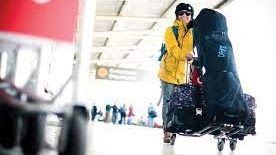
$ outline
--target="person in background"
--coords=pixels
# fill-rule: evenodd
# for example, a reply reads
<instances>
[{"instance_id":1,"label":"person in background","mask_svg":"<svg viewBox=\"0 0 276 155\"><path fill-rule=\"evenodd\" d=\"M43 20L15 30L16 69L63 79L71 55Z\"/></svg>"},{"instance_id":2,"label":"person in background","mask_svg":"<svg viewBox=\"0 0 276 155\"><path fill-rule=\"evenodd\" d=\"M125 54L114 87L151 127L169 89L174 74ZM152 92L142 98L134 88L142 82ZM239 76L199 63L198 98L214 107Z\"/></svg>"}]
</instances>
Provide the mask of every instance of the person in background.
<instances>
[{"instance_id":1,"label":"person in background","mask_svg":"<svg viewBox=\"0 0 276 155\"><path fill-rule=\"evenodd\" d=\"M108 103L106 106L106 111L105 116L103 121L106 123L109 123L110 121L110 115L111 107Z\"/></svg>"},{"instance_id":2,"label":"person in background","mask_svg":"<svg viewBox=\"0 0 276 155\"><path fill-rule=\"evenodd\" d=\"M120 107L119 112L121 117L119 123L120 124L125 124L126 111L127 109L126 110L126 106L124 103L123 106Z\"/></svg>"},{"instance_id":3,"label":"person in background","mask_svg":"<svg viewBox=\"0 0 276 155\"><path fill-rule=\"evenodd\" d=\"M100 109L98 113L98 121L103 121L104 120L103 113Z\"/></svg>"},{"instance_id":4,"label":"person in background","mask_svg":"<svg viewBox=\"0 0 276 155\"><path fill-rule=\"evenodd\" d=\"M93 105L91 111L91 119L93 122L97 114L97 106L95 105Z\"/></svg>"},{"instance_id":5,"label":"person in background","mask_svg":"<svg viewBox=\"0 0 276 155\"><path fill-rule=\"evenodd\" d=\"M115 124L116 124L118 116L118 108L116 104L115 103L112 107L112 123Z\"/></svg>"},{"instance_id":6,"label":"person in background","mask_svg":"<svg viewBox=\"0 0 276 155\"><path fill-rule=\"evenodd\" d=\"M153 119L158 116L157 115L157 114L154 107L152 103L150 103L148 107L148 127L154 127L154 120Z\"/></svg>"},{"instance_id":7,"label":"person in background","mask_svg":"<svg viewBox=\"0 0 276 155\"><path fill-rule=\"evenodd\" d=\"M193 39L191 26L192 24L192 17L194 13L193 8L190 4L181 3L176 6L175 13L176 18L173 24L178 30L178 38L175 37L174 32L172 26L168 27L165 32L165 38L164 38L167 51L161 60L158 76L160 78L161 84L162 94L161 94L163 101L162 111L163 129L164 134L163 141L165 143L170 143L171 135L166 129L166 120L167 122L166 114L168 110L168 102L171 95L175 86L187 83L186 82L186 76L187 62L193 58Z\"/></svg>"},{"instance_id":8,"label":"person in background","mask_svg":"<svg viewBox=\"0 0 276 155\"><path fill-rule=\"evenodd\" d=\"M132 104L130 104L128 112L128 116L127 114L128 117L127 124L130 125L132 124L132 120L135 115L133 111L134 111L133 108Z\"/></svg>"}]
</instances>

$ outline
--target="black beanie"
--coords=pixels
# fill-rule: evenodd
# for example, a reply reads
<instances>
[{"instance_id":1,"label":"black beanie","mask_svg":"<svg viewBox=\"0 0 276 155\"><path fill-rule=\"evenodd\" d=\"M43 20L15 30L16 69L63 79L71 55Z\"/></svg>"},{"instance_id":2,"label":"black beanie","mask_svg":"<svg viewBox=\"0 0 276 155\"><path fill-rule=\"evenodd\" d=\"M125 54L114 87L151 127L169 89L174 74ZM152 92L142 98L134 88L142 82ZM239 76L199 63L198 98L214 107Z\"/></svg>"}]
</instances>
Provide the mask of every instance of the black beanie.
<instances>
[{"instance_id":1,"label":"black beanie","mask_svg":"<svg viewBox=\"0 0 276 155\"><path fill-rule=\"evenodd\" d=\"M190 12L191 12L192 18L194 13L193 7L189 4L183 3L181 3L177 5L175 11L176 19L177 17L177 13L182 10L186 10Z\"/></svg>"}]
</instances>

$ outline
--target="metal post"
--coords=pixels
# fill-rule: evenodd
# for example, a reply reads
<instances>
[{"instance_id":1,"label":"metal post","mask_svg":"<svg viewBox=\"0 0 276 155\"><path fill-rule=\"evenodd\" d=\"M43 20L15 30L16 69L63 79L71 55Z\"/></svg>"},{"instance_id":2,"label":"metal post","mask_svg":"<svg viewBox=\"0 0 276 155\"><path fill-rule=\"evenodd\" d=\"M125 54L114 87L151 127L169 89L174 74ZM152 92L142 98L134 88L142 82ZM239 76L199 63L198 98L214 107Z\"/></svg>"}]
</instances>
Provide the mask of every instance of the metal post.
<instances>
[{"instance_id":1,"label":"metal post","mask_svg":"<svg viewBox=\"0 0 276 155\"><path fill-rule=\"evenodd\" d=\"M76 39L75 63L75 64L73 68L73 99L72 97L73 102L77 102L86 101L88 96L88 87L89 72L90 56L92 49L92 42L93 38L92 35L94 27L94 23L96 11L96 0L79 0L79 5L80 5L79 9L77 38Z\"/></svg>"}]
</instances>

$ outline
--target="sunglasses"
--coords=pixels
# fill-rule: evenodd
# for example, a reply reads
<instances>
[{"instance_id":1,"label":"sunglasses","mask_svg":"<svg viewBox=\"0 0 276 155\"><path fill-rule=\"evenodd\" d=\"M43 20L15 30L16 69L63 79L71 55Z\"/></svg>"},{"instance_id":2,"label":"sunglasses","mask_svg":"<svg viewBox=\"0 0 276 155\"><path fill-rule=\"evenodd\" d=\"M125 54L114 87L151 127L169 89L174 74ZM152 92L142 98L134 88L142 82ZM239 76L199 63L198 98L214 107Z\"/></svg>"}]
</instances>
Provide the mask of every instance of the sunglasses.
<instances>
[{"instance_id":1,"label":"sunglasses","mask_svg":"<svg viewBox=\"0 0 276 155\"><path fill-rule=\"evenodd\" d=\"M178 11L178 16L181 16L185 14L186 16L190 16L191 14L191 12L185 11L180 11L179 13Z\"/></svg>"}]
</instances>

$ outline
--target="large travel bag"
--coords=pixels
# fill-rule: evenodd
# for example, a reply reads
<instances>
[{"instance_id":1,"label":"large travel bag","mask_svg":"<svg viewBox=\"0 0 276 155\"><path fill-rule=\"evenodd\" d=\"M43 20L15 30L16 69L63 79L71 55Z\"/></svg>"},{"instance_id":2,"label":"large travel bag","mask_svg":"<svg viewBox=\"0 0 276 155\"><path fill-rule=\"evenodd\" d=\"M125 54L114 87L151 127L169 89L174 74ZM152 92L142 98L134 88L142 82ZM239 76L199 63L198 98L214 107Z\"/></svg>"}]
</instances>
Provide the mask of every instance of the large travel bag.
<instances>
[{"instance_id":1,"label":"large travel bag","mask_svg":"<svg viewBox=\"0 0 276 155\"><path fill-rule=\"evenodd\" d=\"M188 133L202 129L204 117L206 116L206 108L201 101L201 91L202 87L198 86L194 86L190 84L184 84L175 87L172 96L170 97L168 113L167 114L167 120L166 127L169 132L176 133Z\"/></svg>"},{"instance_id":2,"label":"large travel bag","mask_svg":"<svg viewBox=\"0 0 276 155\"><path fill-rule=\"evenodd\" d=\"M201 84L193 84L193 73L197 67L193 64L187 64L188 67L187 72L187 78L186 80L187 84L179 85L174 87L174 90L170 98L168 108L166 126L167 130L172 133L187 134L198 131L207 125L207 117L206 104L203 95L203 88ZM190 80L191 77L191 82Z\"/></svg>"},{"instance_id":3,"label":"large travel bag","mask_svg":"<svg viewBox=\"0 0 276 155\"><path fill-rule=\"evenodd\" d=\"M232 46L228 36L228 30L225 16L218 12L214 10L208 9L203 9L196 18L194 22L194 34L195 44L197 49L200 65L205 68L205 73L203 77L204 90L206 91L206 98L208 110L208 113L213 117L215 122L232 123L232 124L243 123L247 116L248 112L248 108L244 100L243 92L237 72Z\"/></svg>"}]
</instances>

